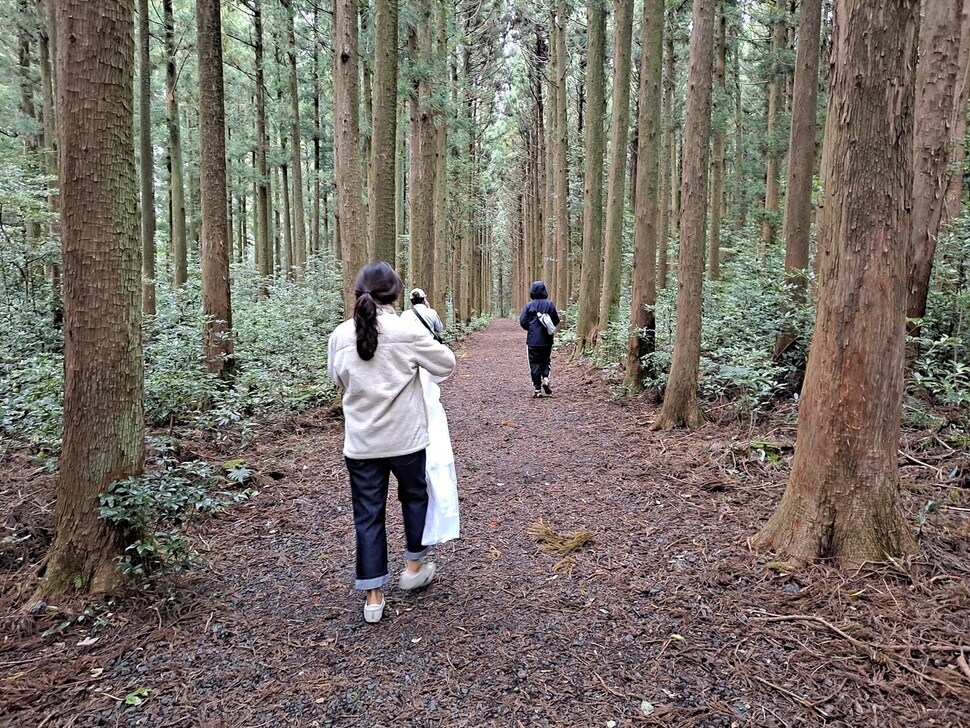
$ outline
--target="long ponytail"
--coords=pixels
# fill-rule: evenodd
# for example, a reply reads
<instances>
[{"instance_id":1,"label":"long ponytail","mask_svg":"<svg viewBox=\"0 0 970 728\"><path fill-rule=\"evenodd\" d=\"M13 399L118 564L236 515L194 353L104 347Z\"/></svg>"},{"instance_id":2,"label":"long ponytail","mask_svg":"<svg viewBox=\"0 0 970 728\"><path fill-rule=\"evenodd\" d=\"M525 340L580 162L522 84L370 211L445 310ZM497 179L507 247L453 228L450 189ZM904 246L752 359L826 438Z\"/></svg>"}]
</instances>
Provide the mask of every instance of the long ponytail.
<instances>
[{"instance_id":1,"label":"long ponytail","mask_svg":"<svg viewBox=\"0 0 970 728\"><path fill-rule=\"evenodd\" d=\"M385 262L376 262L364 266L359 273L355 282L356 302L354 310L354 319L356 330L356 346L359 356L365 361L373 358L378 344L378 306L393 303L401 293L403 286L401 279L391 266Z\"/></svg>"}]
</instances>

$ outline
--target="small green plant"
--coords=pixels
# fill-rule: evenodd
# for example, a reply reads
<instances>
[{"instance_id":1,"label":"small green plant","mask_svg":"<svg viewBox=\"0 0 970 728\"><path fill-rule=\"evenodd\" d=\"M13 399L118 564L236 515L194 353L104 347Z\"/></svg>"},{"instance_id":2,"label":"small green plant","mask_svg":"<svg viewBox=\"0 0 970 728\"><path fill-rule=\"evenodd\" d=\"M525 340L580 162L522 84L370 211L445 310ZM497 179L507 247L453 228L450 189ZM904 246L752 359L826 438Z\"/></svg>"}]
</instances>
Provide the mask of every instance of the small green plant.
<instances>
[{"instance_id":1,"label":"small green plant","mask_svg":"<svg viewBox=\"0 0 970 728\"><path fill-rule=\"evenodd\" d=\"M188 531L204 517L210 516L225 505L247 498L256 493L251 489L234 492L218 489L230 483L238 484L247 479L250 473L242 460L226 463L224 478L203 461L181 462L168 458L162 460L160 469L144 475L115 481L100 498L100 516L120 530L128 545L118 567L129 578L155 578L180 571L198 562L190 543Z\"/></svg>"},{"instance_id":2,"label":"small green plant","mask_svg":"<svg viewBox=\"0 0 970 728\"><path fill-rule=\"evenodd\" d=\"M942 503L931 499L926 501L915 516L917 526L914 530L917 535L922 535L929 522L929 515L941 509Z\"/></svg>"}]
</instances>

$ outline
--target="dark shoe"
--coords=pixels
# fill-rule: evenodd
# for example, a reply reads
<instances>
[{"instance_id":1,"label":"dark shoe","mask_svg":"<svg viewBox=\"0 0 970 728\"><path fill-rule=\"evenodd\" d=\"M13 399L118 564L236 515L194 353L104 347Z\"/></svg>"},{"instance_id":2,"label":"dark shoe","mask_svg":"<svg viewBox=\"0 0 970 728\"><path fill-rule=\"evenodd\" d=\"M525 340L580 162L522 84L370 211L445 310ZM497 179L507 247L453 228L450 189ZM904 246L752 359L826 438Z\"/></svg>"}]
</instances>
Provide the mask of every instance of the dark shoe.
<instances>
[{"instance_id":1,"label":"dark shoe","mask_svg":"<svg viewBox=\"0 0 970 728\"><path fill-rule=\"evenodd\" d=\"M417 573L412 573L406 570L401 574L400 578L399 585L402 590L414 590L428 585L434 578L436 571L436 566L434 562L422 562Z\"/></svg>"},{"instance_id":2,"label":"dark shoe","mask_svg":"<svg viewBox=\"0 0 970 728\"><path fill-rule=\"evenodd\" d=\"M546 395L552 395L552 390L550 384L549 377L543 377L541 381L542 387Z\"/></svg>"}]
</instances>

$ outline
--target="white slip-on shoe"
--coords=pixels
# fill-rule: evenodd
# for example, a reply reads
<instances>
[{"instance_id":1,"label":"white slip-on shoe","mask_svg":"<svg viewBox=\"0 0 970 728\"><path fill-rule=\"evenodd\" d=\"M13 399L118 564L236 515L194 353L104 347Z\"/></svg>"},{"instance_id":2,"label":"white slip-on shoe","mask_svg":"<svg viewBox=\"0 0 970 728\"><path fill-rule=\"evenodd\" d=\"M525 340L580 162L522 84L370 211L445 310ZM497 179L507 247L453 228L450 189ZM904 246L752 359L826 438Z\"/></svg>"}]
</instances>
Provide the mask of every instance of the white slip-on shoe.
<instances>
[{"instance_id":1,"label":"white slip-on shoe","mask_svg":"<svg viewBox=\"0 0 970 728\"><path fill-rule=\"evenodd\" d=\"M367 623L378 623L381 619L385 605L385 601L382 597L382 601L378 604L367 604L365 601L364 610L364 618Z\"/></svg>"},{"instance_id":2,"label":"white slip-on shoe","mask_svg":"<svg viewBox=\"0 0 970 728\"><path fill-rule=\"evenodd\" d=\"M402 590L414 590L428 585L434 578L436 571L436 566L434 562L423 562L417 572L413 573L406 570L401 573L399 585Z\"/></svg>"}]
</instances>

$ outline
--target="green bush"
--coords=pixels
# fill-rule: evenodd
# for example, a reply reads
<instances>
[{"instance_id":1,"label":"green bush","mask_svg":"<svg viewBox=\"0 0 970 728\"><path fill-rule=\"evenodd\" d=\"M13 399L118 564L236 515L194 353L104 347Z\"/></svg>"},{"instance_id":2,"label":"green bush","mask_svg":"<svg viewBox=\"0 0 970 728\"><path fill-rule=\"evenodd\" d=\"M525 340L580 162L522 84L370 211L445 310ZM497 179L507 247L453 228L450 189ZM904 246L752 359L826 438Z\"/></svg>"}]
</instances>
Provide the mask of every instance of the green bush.
<instances>
[{"instance_id":1,"label":"green bush","mask_svg":"<svg viewBox=\"0 0 970 728\"><path fill-rule=\"evenodd\" d=\"M191 528L226 505L249 497L256 492L250 489L234 492L225 488L244 481L249 472L240 461L233 461L225 465L226 476L216 472L207 464L201 461L179 462L172 457L161 459L159 469L141 476L114 481L100 497L100 517L117 528L128 545L118 567L128 579L156 578L177 572L196 563L199 557L191 546L189 535Z\"/></svg>"}]
</instances>

